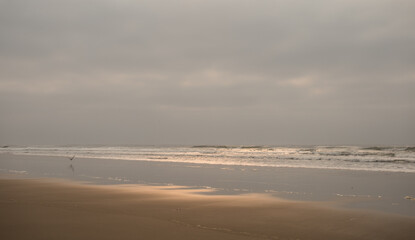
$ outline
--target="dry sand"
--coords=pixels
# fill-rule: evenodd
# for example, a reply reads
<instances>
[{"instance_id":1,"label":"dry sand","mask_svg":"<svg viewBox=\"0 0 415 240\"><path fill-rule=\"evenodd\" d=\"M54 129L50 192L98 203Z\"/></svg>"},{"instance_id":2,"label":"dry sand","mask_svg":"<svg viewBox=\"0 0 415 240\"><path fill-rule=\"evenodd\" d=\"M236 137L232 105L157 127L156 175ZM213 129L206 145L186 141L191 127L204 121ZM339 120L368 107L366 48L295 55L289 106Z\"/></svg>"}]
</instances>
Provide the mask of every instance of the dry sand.
<instances>
[{"instance_id":1,"label":"dry sand","mask_svg":"<svg viewBox=\"0 0 415 240\"><path fill-rule=\"evenodd\" d=\"M338 209L323 203L313 203L286 201L260 195L236 196L210 196L195 194L188 190L160 187L138 186L94 186L54 180L1 179L0 184L0 239L415 239L415 218L364 211Z\"/></svg>"}]
</instances>

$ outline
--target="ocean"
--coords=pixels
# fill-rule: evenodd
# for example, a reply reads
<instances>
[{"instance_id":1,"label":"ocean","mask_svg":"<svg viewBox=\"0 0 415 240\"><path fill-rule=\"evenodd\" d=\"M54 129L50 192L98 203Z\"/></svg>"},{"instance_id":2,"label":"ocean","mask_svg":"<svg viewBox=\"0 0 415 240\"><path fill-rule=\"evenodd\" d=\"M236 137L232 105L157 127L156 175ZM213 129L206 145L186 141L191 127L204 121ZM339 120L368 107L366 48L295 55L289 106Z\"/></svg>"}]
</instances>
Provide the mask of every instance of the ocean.
<instances>
[{"instance_id":1,"label":"ocean","mask_svg":"<svg viewBox=\"0 0 415 240\"><path fill-rule=\"evenodd\" d=\"M0 153L7 153L17 155L48 156L59 157L71 157L93 159L104 159L161 162L167 162L222 165L235 166L300 168L327 169L353 170L415 173L415 147L401 146L376 146L372 147L354 146L214 146L203 145L199 146L82 146L13 146L0 148Z\"/></svg>"}]
</instances>

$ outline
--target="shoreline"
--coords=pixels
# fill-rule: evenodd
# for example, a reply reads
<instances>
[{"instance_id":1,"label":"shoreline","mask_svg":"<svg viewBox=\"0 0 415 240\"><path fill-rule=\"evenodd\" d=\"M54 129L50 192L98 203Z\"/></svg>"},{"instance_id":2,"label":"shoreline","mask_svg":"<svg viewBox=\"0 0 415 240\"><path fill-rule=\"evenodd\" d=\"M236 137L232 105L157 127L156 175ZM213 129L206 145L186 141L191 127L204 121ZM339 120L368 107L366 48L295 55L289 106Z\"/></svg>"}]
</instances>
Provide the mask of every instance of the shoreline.
<instances>
[{"instance_id":1,"label":"shoreline","mask_svg":"<svg viewBox=\"0 0 415 240\"><path fill-rule=\"evenodd\" d=\"M184 186L199 189L215 189L216 191L202 193L209 195L268 194L278 198L299 201L336 202L348 208L374 210L410 216L415 217L415 201L410 200L405 197L415 197L414 187L415 173L377 172L342 170L260 167L231 166L159 162L131 161L122 161L107 159L90 159L78 158L73 161L62 157L25 156L0 154L0 175L9 174L19 178L56 178L89 183L98 185L127 184L136 184L157 186L164 185Z\"/></svg>"},{"instance_id":2,"label":"shoreline","mask_svg":"<svg viewBox=\"0 0 415 240\"><path fill-rule=\"evenodd\" d=\"M412 239L415 235L415 218L363 210L352 210L340 209L323 202L299 202L279 199L259 194L224 196L195 194L195 189L184 189L178 186L162 187L131 185L87 185L58 179L0 179L1 193L0 205L1 211L0 238L5 239L110 239L116 237L123 239L181 239L185 238L198 239L350 239Z\"/></svg>"}]
</instances>

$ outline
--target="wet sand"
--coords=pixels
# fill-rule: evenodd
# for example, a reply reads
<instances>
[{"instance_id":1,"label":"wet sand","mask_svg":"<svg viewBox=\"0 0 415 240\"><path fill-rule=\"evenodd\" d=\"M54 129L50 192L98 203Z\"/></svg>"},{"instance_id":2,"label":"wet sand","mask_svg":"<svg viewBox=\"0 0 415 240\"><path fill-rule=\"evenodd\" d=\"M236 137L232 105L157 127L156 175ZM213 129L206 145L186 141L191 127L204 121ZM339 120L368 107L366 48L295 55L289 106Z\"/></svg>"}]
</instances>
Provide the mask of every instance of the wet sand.
<instances>
[{"instance_id":1,"label":"wet sand","mask_svg":"<svg viewBox=\"0 0 415 240\"><path fill-rule=\"evenodd\" d=\"M234 195L251 193L258 194L271 194L276 197L298 201L326 201L337 202L345 207L359 209L367 209L415 217L415 201L409 200L405 197L415 197L415 173L383 172L319 169L236 166L158 162L113 160L109 159L96 159L76 158L73 162L65 157L28 156L24 155L0 154L0 177L5 174L12 175L16 178L27 178L31 179L46 178L55 178L76 181L87 182L97 185L131 184L154 185L158 186L175 185L197 188L212 188L217 191L206 194L225 195Z\"/></svg>"},{"instance_id":2,"label":"wet sand","mask_svg":"<svg viewBox=\"0 0 415 240\"><path fill-rule=\"evenodd\" d=\"M107 186L86 185L60 180L0 179L0 239L413 239L415 235L415 218L367 211L338 209L329 203L321 202L300 202L277 199L257 194L230 196L204 195L195 194L193 190L181 189L177 187L163 187L128 185Z\"/></svg>"}]
</instances>

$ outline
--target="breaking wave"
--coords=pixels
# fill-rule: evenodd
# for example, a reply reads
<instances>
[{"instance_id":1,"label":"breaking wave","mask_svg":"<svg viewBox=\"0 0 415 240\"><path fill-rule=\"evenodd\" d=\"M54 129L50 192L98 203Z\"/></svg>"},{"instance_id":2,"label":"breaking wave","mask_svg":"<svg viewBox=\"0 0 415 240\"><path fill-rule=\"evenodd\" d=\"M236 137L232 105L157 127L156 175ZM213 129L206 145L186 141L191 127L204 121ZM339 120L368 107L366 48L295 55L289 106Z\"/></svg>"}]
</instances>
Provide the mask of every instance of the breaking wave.
<instances>
[{"instance_id":1,"label":"breaking wave","mask_svg":"<svg viewBox=\"0 0 415 240\"><path fill-rule=\"evenodd\" d=\"M259 146L255 145L249 146L203 145L194 146L168 147L146 146L28 146L22 147L10 146L6 148L0 148L0 153L5 153L21 155L30 155L64 157L76 155L77 158L86 158L141 161L174 162L197 164L210 164L233 165L267 167L291 167L333 169L342 169L376 171L409 172L415 172L415 147L390 147L330 146Z\"/></svg>"}]
</instances>

